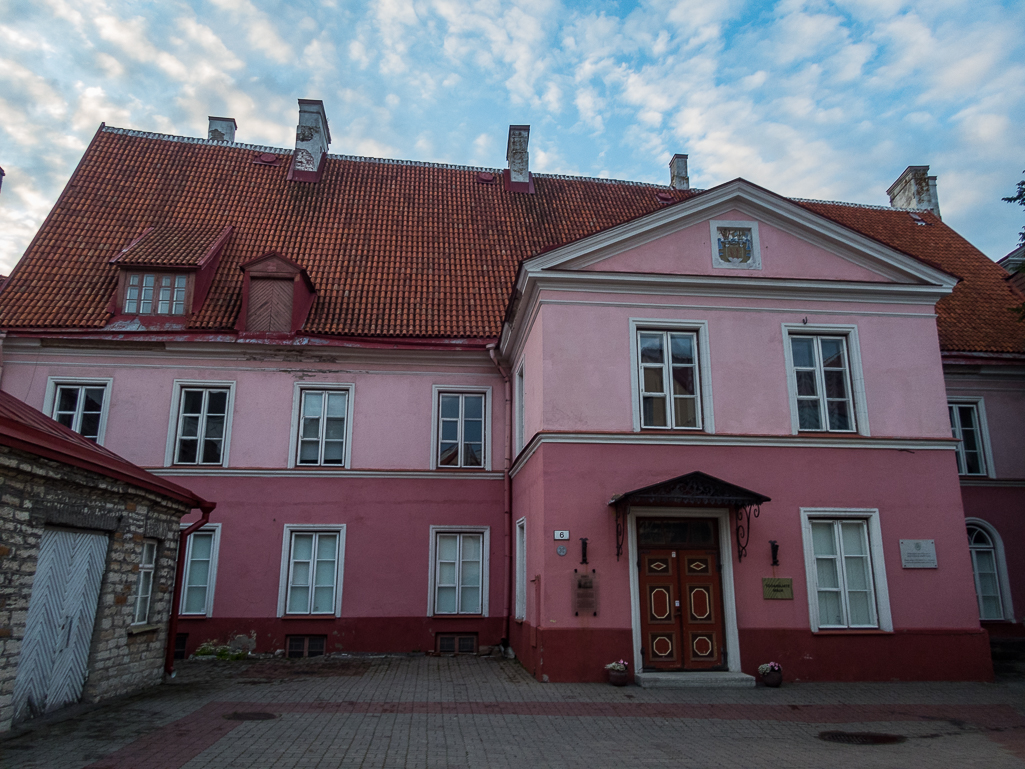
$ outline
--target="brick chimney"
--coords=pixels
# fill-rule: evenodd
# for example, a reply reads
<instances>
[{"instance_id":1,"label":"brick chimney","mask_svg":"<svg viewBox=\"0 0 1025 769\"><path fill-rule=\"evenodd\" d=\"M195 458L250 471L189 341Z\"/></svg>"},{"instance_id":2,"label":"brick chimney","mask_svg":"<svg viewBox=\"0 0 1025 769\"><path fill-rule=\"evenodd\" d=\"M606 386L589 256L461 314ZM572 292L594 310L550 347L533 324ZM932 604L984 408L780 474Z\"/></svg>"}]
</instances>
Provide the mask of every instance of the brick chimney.
<instances>
[{"instance_id":1,"label":"brick chimney","mask_svg":"<svg viewBox=\"0 0 1025 769\"><path fill-rule=\"evenodd\" d=\"M221 117L209 116L208 139L214 141L221 141L234 143L237 126L235 120L229 117Z\"/></svg>"},{"instance_id":2,"label":"brick chimney","mask_svg":"<svg viewBox=\"0 0 1025 769\"><path fill-rule=\"evenodd\" d=\"M504 173L505 188L511 191L533 193L534 189L533 179L529 169L529 157L528 146L530 129L530 125L510 125L507 146L507 154L508 168Z\"/></svg>"},{"instance_id":3,"label":"brick chimney","mask_svg":"<svg viewBox=\"0 0 1025 769\"><path fill-rule=\"evenodd\" d=\"M670 187L677 190L686 190L690 189L688 170L688 155L684 154L675 154L669 163L671 176Z\"/></svg>"},{"instance_id":4,"label":"brick chimney","mask_svg":"<svg viewBox=\"0 0 1025 769\"><path fill-rule=\"evenodd\" d=\"M319 180L331 139L323 101L317 100L299 99L299 119L296 132L296 142L288 177L291 181L315 182Z\"/></svg>"},{"instance_id":5,"label":"brick chimney","mask_svg":"<svg viewBox=\"0 0 1025 769\"><path fill-rule=\"evenodd\" d=\"M909 166L887 190L890 200L891 206L897 208L912 208L929 210L941 219L937 193L936 176L929 176L929 165L923 166Z\"/></svg>"}]
</instances>

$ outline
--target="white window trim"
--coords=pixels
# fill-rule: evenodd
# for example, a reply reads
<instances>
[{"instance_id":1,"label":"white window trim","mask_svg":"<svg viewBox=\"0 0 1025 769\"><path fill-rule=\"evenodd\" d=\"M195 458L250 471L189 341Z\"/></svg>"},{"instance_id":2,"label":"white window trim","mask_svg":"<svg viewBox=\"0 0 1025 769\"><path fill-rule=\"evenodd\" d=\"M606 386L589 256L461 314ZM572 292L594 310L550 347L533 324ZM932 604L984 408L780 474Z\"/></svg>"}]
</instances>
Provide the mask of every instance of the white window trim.
<instances>
[{"instance_id":1,"label":"white window trim","mask_svg":"<svg viewBox=\"0 0 1025 769\"><path fill-rule=\"evenodd\" d=\"M793 435L800 433L798 412L796 377L790 340L790 336L825 336L844 337L846 342L849 371L854 409L855 431L832 431L827 429L816 431L825 434L858 434L868 437L870 433L864 379L857 325L823 324L783 323L782 328L786 379L791 413L791 430Z\"/></svg>"},{"instance_id":2,"label":"white window trim","mask_svg":"<svg viewBox=\"0 0 1025 769\"><path fill-rule=\"evenodd\" d=\"M109 377L60 377L50 376L47 380L43 408L43 413L52 418L55 404L57 388L61 386L88 386L96 387L101 386L105 387L103 406L101 410L100 421L97 439L97 445L104 445L105 433L110 406L113 378Z\"/></svg>"},{"instance_id":3,"label":"white window trim","mask_svg":"<svg viewBox=\"0 0 1025 769\"><path fill-rule=\"evenodd\" d=\"M878 509L824 508L800 508L805 567L806 589L809 611L810 624L812 632L819 632L819 611L817 589L817 569L814 552L811 525L813 519L838 520L862 520L867 522L869 549L876 602L878 630L886 632L894 632L886 577L885 562ZM843 628L825 627L822 631L839 632L857 632L863 628L854 628L849 631Z\"/></svg>"},{"instance_id":4,"label":"white window trim","mask_svg":"<svg viewBox=\"0 0 1025 769\"><path fill-rule=\"evenodd\" d=\"M343 585L346 524L317 525L313 524L285 524L283 528L281 565L279 579L279 589L277 607L277 616L310 617L316 618L321 617L341 617ZM291 541L293 533L337 533L339 537L335 581L336 588L335 597L335 605L333 614L310 615L304 614L286 615L286 608L290 560Z\"/></svg>"},{"instance_id":5,"label":"white window trim","mask_svg":"<svg viewBox=\"0 0 1025 769\"><path fill-rule=\"evenodd\" d=\"M516 521L515 562L515 607L514 618L519 621L525 620L526 614L526 594L527 590L526 567L526 518L524 517Z\"/></svg>"},{"instance_id":6,"label":"white window trim","mask_svg":"<svg viewBox=\"0 0 1025 769\"><path fill-rule=\"evenodd\" d=\"M134 596L133 607L133 617L132 626L137 627L149 624L149 619L152 613L155 582L160 553L160 542L153 538L144 538L142 551L139 563L139 569L136 575L136 588L133 592ZM150 580L149 593L147 597L147 614L142 620L137 619L139 596L139 585L146 570L151 574ZM154 544L154 560L152 565L147 568L145 564L145 549L147 544Z\"/></svg>"},{"instance_id":7,"label":"white window trim","mask_svg":"<svg viewBox=\"0 0 1025 769\"><path fill-rule=\"evenodd\" d=\"M182 580L182 590L179 598L178 615L184 617L212 617L213 609L221 533L221 523L208 523L193 533L186 541L186 550ZM184 605L186 594L187 577L190 564L192 545L192 536L198 533L212 533L210 567L208 576L207 595L205 610L201 613L184 613ZM179 527L183 530L192 524L183 524Z\"/></svg>"},{"instance_id":8,"label":"white window trim","mask_svg":"<svg viewBox=\"0 0 1025 769\"><path fill-rule=\"evenodd\" d=\"M988 522L982 519L974 517L966 517L965 522L966 527L970 525L976 526L984 530L993 542L1004 621L1014 621L1014 612L1004 548L1003 543L998 531ZM973 591L975 575L974 561L971 565L973 576ZM1001 621L999 620L984 620L988 621Z\"/></svg>"},{"instance_id":9,"label":"white window trim","mask_svg":"<svg viewBox=\"0 0 1025 769\"><path fill-rule=\"evenodd\" d=\"M525 406L524 402L525 392L525 363L521 362L516 372L514 382L514 395L515 443L515 453L517 454L524 448L525 426Z\"/></svg>"},{"instance_id":10,"label":"white window trim","mask_svg":"<svg viewBox=\"0 0 1025 769\"><path fill-rule=\"evenodd\" d=\"M709 222L710 228L710 243L713 268L750 271L762 269L759 234L757 221L712 220ZM749 264L739 264L724 262L719 258L717 242L718 238L718 227L739 228L750 229L752 233L752 258Z\"/></svg>"},{"instance_id":11,"label":"white window trim","mask_svg":"<svg viewBox=\"0 0 1025 769\"><path fill-rule=\"evenodd\" d=\"M430 468L431 470L492 471L492 454L491 447L493 439L492 420L492 386L462 386L432 385L432 411ZM458 395L463 394L484 394L484 434L483 439L484 463L482 467L455 467L439 466L437 461L440 412L440 394Z\"/></svg>"},{"instance_id":12,"label":"white window trim","mask_svg":"<svg viewBox=\"0 0 1025 769\"><path fill-rule=\"evenodd\" d=\"M958 396L946 398L948 405L975 405L979 426L979 430L985 468L985 472L981 474L966 475L961 477L981 478L986 477L996 479L996 474L988 428L988 422L986 414L984 398L980 396Z\"/></svg>"},{"instance_id":13,"label":"white window trim","mask_svg":"<svg viewBox=\"0 0 1025 769\"><path fill-rule=\"evenodd\" d=\"M687 431L715 434L711 373L710 350L707 320L680 320L629 318L630 338L632 418L634 433L641 430L641 412L639 378L640 365L638 343L638 332L647 330L689 332L696 334L698 350L698 369L701 416L701 428L664 428L668 432ZM644 428L661 430L662 428Z\"/></svg>"},{"instance_id":14,"label":"white window trim","mask_svg":"<svg viewBox=\"0 0 1025 769\"><path fill-rule=\"evenodd\" d=\"M431 525L430 530L427 616L431 617L460 618L489 617L490 554L490 526L441 526ZM482 614L434 614L436 571L436 560L437 540L438 534L482 534L481 595Z\"/></svg>"},{"instance_id":15,"label":"white window trim","mask_svg":"<svg viewBox=\"0 0 1025 769\"><path fill-rule=\"evenodd\" d=\"M174 379L173 387L164 462L165 467L175 467L174 461L182 391L186 389L225 389L229 390L224 435L221 467L228 467L235 396L236 381L232 380L228 381L200 380L184 380ZM193 465L182 465L188 467L214 467L218 465L197 463Z\"/></svg>"},{"instance_id":16,"label":"white window trim","mask_svg":"<svg viewBox=\"0 0 1025 769\"><path fill-rule=\"evenodd\" d=\"M353 405L355 389L355 383L320 383L306 381L294 383L288 462L287 466L290 470L298 467L304 469L323 467L336 470L350 468L353 415ZM346 422L342 465L310 465L297 463L298 439L298 434L300 427L300 411L303 391L316 391L347 392Z\"/></svg>"}]
</instances>

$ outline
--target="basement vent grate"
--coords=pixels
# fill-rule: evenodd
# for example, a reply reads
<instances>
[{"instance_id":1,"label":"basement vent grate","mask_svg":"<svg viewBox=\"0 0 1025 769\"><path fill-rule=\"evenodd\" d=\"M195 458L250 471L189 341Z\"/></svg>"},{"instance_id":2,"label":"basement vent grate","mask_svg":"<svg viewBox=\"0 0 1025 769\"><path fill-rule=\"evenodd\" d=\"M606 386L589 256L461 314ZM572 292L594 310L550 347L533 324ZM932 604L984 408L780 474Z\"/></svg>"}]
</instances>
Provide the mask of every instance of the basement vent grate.
<instances>
[{"instance_id":1,"label":"basement vent grate","mask_svg":"<svg viewBox=\"0 0 1025 769\"><path fill-rule=\"evenodd\" d=\"M867 732L824 731L818 734L819 739L829 742L844 744L861 745L870 745L893 744L905 742L907 738L901 735Z\"/></svg>"},{"instance_id":2,"label":"basement vent grate","mask_svg":"<svg viewBox=\"0 0 1025 769\"><path fill-rule=\"evenodd\" d=\"M266 712L242 712L237 711L224 715L223 718L227 720L240 721L253 721L272 720L278 717L274 714Z\"/></svg>"}]
</instances>

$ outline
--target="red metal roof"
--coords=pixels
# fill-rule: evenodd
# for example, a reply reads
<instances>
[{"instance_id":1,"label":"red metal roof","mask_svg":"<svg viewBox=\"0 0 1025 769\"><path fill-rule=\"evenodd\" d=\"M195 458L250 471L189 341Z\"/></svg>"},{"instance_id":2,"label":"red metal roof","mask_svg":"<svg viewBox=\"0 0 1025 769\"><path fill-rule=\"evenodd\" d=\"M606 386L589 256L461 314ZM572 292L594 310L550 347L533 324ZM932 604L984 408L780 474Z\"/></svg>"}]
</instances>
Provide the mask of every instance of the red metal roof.
<instances>
[{"instance_id":1,"label":"red metal roof","mask_svg":"<svg viewBox=\"0 0 1025 769\"><path fill-rule=\"evenodd\" d=\"M501 176L501 170L329 156L320 181L314 184L287 182L288 151L275 151L285 162L269 166L252 162L270 149L101 128L54 208L0 294L0 328L103 329L119 268L110 261L151 226L155 231L124 256L128 261L137 249L155 264L193 264L204 244L230 226L210 293L202 308L187 321L193 331L233 330L240 307L243 275L238 266L272 250L305 267L318 292L303 333L367 338L482 339L498 337L518 265L526 258L655 211L700 192L627 182L536 174L534 195L510 192L500 183L481 183L481 170ZM939 306L941 339L946 349L1025 353L1025 333L1006 322L1014 293L995 275L1002 270L929 213L922 214L928 225L917 225L906 211L799 201L810 210L965 279ZM170 233L186 233L187 254L167 247Z\"/></svg>"},{"instance_id":2,"label":"red metal roof","mask_svg":"<svg viewBox=\"0 0 1025 769\"><path fill-rule=\"evenodd\" d=\"M181 486L151 474L49 418L6 392L0 392L0 444L85 469L188 504L193 508L211 510L216 506Z\"/></svg>"}]
</instances>

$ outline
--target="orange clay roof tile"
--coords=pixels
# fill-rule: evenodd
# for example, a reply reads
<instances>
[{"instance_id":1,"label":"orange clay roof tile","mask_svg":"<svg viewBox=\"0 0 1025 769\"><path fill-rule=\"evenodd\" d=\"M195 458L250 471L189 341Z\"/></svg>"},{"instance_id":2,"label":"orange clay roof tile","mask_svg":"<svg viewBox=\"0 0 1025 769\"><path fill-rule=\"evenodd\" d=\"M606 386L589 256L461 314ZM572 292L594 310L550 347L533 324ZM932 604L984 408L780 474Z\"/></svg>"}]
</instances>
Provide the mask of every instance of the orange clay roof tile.
<instances>
[{"instance_id":1,"label":"orange clay roof tile","mask_svg":"<svg viewBox=\"0 0 1025 769\"><path fill-rule=\"evenodd\" d=\"M289 151L105 128L97 133L71 180L0 294L0 326L7 328L102 329L108 320L107 307L117 285L118 265L110 262L149 228L154 229L119 261L156 267L194 267L226 228L230 228L208 298L187 324L195 331L232 330L240 308L243 275L238 266L273 250L304 266L318 291L303 332L322 335L491 339L498 335L519 264L526 258L653 212L666 205L659 192L676 202L699 193L630 182L536 174L534 195L507 192L498 170L329 155L320 182L309 184L287 182ZM931 214L922 213L926 226L916 224L907 211L800 200L798 205L965 279L938 307L941 342L946 350L1025 352L1025 332L1007 308L1022 300L1003 279L1003 271ZM252 162L262 152L282 157L276 166ZM495 173L498 183L479 184L480 171Z\"/></svg>"}]
</instances>

